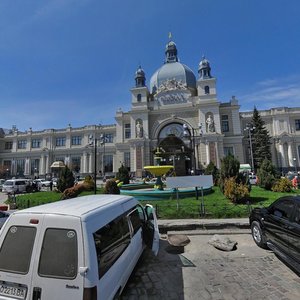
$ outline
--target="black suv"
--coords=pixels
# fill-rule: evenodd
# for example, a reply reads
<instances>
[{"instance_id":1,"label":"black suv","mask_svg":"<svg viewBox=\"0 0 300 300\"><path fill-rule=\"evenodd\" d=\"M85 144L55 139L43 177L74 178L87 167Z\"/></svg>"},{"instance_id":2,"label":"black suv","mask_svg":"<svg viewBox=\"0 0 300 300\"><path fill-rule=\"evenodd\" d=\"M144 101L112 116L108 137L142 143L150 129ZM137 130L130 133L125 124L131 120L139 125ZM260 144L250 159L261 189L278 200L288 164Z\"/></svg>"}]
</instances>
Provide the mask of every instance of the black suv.
<instances>
[{"instance_id":1,"label":"black suv","mask_svg":"<svg viewBox=\"0 0 300 300\"><path fill-rule=\"evenodd\" d=\"M267 208L254 208L251 213L249 219L251 227L252 236L255 242L259 247L268 248L272 250L290 265L300 274L300 196L286 196L278 199L271 205Z\"/></svg>"}]
</instances>

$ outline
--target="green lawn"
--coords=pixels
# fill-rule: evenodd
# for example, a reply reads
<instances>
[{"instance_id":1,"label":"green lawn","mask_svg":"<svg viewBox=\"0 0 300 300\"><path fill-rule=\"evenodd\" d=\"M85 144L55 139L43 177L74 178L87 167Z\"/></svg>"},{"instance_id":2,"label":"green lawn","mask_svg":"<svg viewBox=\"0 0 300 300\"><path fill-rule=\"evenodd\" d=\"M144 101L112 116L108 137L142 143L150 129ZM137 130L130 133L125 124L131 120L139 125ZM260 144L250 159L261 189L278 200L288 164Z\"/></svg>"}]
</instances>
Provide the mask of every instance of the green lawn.
<instances>
[{"instance_id":1,"label":"green lawn","mask_svg":"<svg viewBox=\"0 0 300 300\"><path fill-rule=\"evenodd\" d=\"M253 206L263 206L265 207L269 205L278 198L285 195L296 195L298 191L289 193L277 193L265 190L259 187L253 186L250 195L250 200L248 204L241 204L237 205L230 202L220 191L218 187L213 187L212 193L204 196L203 200L204 206L201 207L202 199L200 196L198 201L195 197L191 197L177 200L165 200L145 201L141 201L142 204L149 203L156 207L157 213L159 218L169 219L180 218L198 218L202 217L209 218L224 218L247 217ZM17 196L17 204L19 208L24 208L41 204L60 200L61 194L56 192L39 192L31 194L26 194ZM91 194L94 192L84 192L80 196ZM100 188L98 191L99 194L103 192Z\"/></svg>"}]
</instances>

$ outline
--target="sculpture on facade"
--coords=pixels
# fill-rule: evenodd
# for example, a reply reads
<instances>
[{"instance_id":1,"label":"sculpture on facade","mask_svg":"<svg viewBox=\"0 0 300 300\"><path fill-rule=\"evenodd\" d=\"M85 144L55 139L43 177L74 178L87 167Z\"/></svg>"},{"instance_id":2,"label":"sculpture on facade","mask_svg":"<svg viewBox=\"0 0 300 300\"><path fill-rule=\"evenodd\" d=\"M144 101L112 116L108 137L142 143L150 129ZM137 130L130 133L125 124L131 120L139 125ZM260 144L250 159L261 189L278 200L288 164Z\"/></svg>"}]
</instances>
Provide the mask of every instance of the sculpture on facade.
<instances>
[{"instance_id":1,"label":"sculpture on facade","mask_svg":"<svg viewBox=\"0 0 300 300\"><path fill-rule=\"evenodd\" d=\"M143 128L142 121L138 120L140 121L137 121L136 126L136 137L139 138L143 137Z\"/></svg>"},{"instance_id":2,"label":"sculpture on facade","mask_svg":"<svg viewBox=\"0 0 300 300\"><path fill-rule=\"evenodd\" d=\"M213 118L211 114L209 114L206 121L207 127L207 131L210 132L215 132L215 127Z\"/></svg>"}]
</instances>

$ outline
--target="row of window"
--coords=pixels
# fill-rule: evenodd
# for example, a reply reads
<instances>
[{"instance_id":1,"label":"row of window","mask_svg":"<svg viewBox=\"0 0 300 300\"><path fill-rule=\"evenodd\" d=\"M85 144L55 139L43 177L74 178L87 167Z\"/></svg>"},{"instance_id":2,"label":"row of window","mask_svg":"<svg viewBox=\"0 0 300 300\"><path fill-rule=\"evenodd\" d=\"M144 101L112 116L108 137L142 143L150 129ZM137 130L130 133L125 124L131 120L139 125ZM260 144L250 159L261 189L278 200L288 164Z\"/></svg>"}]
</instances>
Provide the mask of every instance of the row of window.
<instances>
[{"instance_id":1,"label":"row of window","mask_svg":"<svg viewBox=\"0 0 300 300\"><path fill-rule=\"evenodd\" d=\"M55 140L55 146L58 147L64 147L66 144L66 137L57 137ZM71 144L72 146L81 145L82 143L82 136L72 136L71 139ZM31 148L41 148L42 144L42 139L32 139L31 142ZM27 140L18 140L17 145L17 149L26 149L27 147ZM113 134L105 134L105 142L108 143L113 143ZM13 147L13 141L9 141L5 143L5 150L11 150Z\"/></svg>"},{"instance_id":2,"label":"row of window","mask_svg":"<svg viewBox=\"0 0 300 300\"><path fill-rule=\"evenodd\" d=\"M14 172L18 174L24 174L25 171L26 159L18 159L13 162L10 160L4 160L3 163L4 169L10 172L13 164ZM81 161L81 157L79 156L68 158L70 157L59 156L55 156L55 161L62 161L68 164L73 171L78 172L80 171ZM107 154L103 156L104 172L113 172L113 155ZM27 171L32 175L38 172L40 167L40 159L31 159ZM124 155L124 163L126 167L130 168L130 152L126 152ZM102 161L101 162L102 165Z\"/></svg>"},{"instance_id":3,"label":"row of window","mask_svg":"<svg viewBox=\"0 0 300 300\"><path fill-rule=\"evenodd\" d=\"M140 215L137 208L132 211L125 213L98 230L93 234L97 257L98 265L98 271L99 279L107 272L126 249L130 243L131 236L138 232L138 230L142 227L142 223ZM130 231L128 221L130 221L132 226L132 234Z\"/></svg>"}]
</instances>

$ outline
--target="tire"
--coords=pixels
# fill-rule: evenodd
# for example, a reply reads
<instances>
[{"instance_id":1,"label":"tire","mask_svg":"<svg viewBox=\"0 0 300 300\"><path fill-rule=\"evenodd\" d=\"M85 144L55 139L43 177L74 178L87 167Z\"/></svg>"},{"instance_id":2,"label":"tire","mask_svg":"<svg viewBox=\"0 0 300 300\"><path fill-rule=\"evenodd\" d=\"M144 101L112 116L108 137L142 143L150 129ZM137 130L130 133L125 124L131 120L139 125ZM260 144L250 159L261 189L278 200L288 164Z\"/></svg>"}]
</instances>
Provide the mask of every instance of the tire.
<instances>
[{"instance_id":1,"label":"tire","mask_svg":"<svg viewBox=\"0 0 300 300\"><path fill-rule=\"evenodd\" d=\"M251 224L251 232L253 239L258 246L264 249L268 248L267 247L266 240L262 230L261 227L260 223L257 221L253 221Z\"/></svg>"}]
</instances>

